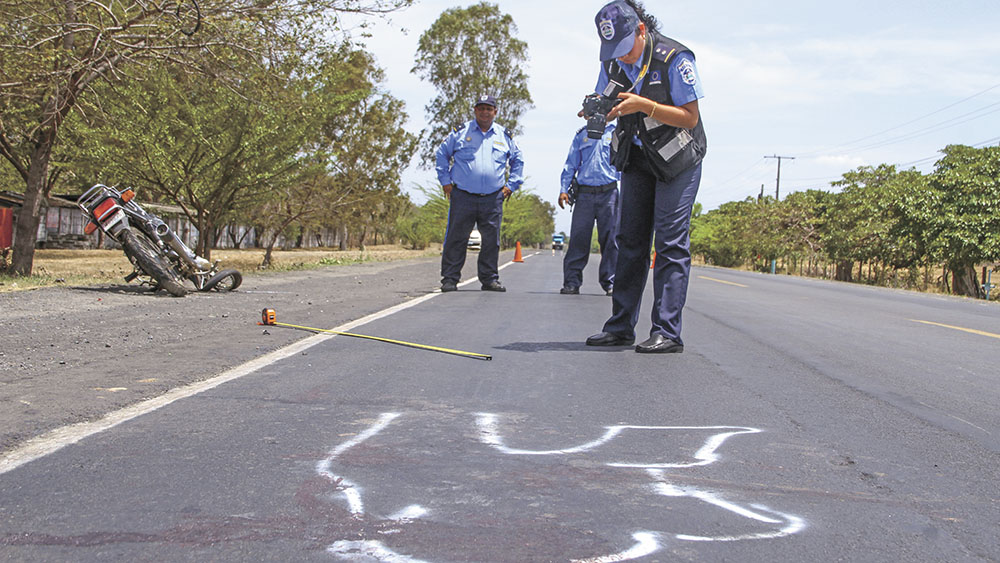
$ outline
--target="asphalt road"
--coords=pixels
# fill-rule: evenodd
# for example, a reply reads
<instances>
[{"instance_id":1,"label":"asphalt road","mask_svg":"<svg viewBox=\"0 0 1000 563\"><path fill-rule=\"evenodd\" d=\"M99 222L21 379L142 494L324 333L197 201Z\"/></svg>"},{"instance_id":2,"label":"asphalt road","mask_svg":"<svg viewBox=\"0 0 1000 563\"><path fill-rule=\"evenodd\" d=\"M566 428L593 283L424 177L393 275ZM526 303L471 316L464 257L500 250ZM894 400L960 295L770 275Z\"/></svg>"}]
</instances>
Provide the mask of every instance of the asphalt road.
<instances>
[{"instance_id":1,"label":"asphalt road","mask_svg":"<svg viewBox=\"0 0 1000 563\"><path fill-rule=\"evenodd\" d=\"M631 348L595 349L582 345L586 336L599 331L611 308L596 282L596 263L587 268L581 296L561 296L560 256L528 252L525 261L503 268L504 294L481 292L475 282L448 294L431 294L433 263L411 264L392 271L410 291L393 290L397 308L353 322L318 313L318 305L279 312L279 320L491 355L491 361L343 336L297 337L245 368L235 367L209 379L193 378L186 392L160 397L65 436L49 433L29 456L20 440L0 461L0 478L0 561L589 561L1000 561L1000 427L998 374L1000 307L978 302L795 278L700 268L693 273L685 317L685 354L660 356L635 354ZM262 335L261 327L230 327L225 357L246 355ZM228 299L250 308L234 294L211 303L223 311ZM648 299L639 326L640 339L648 329ZM272 335L290 335L295 329L271 326Z\"/></svg>"}]
</instances>

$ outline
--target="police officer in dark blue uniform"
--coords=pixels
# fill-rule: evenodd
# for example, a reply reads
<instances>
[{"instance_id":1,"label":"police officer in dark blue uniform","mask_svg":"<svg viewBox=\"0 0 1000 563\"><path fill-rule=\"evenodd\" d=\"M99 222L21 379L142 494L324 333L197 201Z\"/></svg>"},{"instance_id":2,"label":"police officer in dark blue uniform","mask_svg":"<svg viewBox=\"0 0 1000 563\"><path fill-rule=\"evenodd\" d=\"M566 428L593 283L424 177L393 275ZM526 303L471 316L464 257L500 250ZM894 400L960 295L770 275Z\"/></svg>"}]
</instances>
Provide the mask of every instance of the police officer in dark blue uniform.
<instances>
[{"instance_id":1,"label":"police officer in dark blue uniform","mask_svg":"<svg viewBox=\"0 0 1000 563\"><path fill-rule=\"evenodd\" d=\"M622 99L606 117L619 120L612 146L612 163L623 172L621 183L622 198L618 240L619 251L611 316L606 322L602 332L587 338L587 346L618 346L634 344L639 309L650 266L650 245L655 241L656 256L653 277L652 327L649 338L634 348L641 353L671 353L684 351L681 336L681 316L686 297L690 268L689 220L698 190L707 143L697 101L703 96L693 53L687 47L659 33L657 20L647 13L637 0L614 0L603 7L594 19L601 39L601 68L596 93Z\"/></svg>"},{"instance_id":2,"label":"police officer in dark blue uniform","mask_svg":"<svg viewBox=\"0 0 1000 563\"><path fill-rule=\"evenodd\" d=\"M442 257L442 292L455 291L466 259L468 241L473 228L478 226L482 239L477 268L482 291L507 291L499 281L498 264L503 203L523 182L523 162L521 152L508 131L494 122L497 112L497 102L491 94L478 97L474 104L475 118L458 128L443 141L436 153L436 171L444 192L450 201L448 220Z\"/></svg>"},{"instance_id":3,"label":"police officer in dark blue uniform","mask_svg":"<svg viewBox=\"0 0 1000 563\"><path fill-rule=\"evenodd\" d=\"M618 180L621 174L610 164L610 147L615 124L607 123L602 139L590 139L585 127L577 131L570 148L561 176L561 191L558 202L561 209L567 204L574 205L572 219L569 246L563 264L564 279L560 294L578 294L582 279L582 272L589 259L593 227L596 219L601 257L599 268L599 281L606 294L611 295L614 279L618 251L615 239L618 220ZM568 191L575 180L576 186L576 201L572 202Z\"/></svg>"}]
</instances>

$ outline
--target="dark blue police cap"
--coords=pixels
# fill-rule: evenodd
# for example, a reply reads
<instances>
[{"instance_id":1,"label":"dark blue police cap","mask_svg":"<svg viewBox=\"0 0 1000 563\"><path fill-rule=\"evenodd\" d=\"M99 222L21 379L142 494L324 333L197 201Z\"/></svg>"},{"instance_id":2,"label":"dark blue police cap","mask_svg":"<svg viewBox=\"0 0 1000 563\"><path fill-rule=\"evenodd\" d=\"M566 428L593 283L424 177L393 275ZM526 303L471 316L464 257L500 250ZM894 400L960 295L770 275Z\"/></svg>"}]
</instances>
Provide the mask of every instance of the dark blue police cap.
<instances>
[{"instance_id":1,"label":"dark blue police cap","mask_svg":"<svg viewBox=\"0 0 1000 563\"><path fill-rule=\"evenodd\" d=\"M633 8L621 0L616 0L607 4L600 10L595 18L595 22L602 42L600 53L600 61L606 61L618 58L630 52L634 44L636 31L639 23L639 17Z\"/></svg>"},{"instance_id":2,"label":"dark blue police cap","mask_svg":"<svg viewBox=\"0 0 1000 563\"><path fill-rule=\"evenodd\" d=\"M491 95L485 94L478 97L474 103L474 107L480 105L489 105L497 109L497 104L495 98Z\"/></svg>"}]
</instances>

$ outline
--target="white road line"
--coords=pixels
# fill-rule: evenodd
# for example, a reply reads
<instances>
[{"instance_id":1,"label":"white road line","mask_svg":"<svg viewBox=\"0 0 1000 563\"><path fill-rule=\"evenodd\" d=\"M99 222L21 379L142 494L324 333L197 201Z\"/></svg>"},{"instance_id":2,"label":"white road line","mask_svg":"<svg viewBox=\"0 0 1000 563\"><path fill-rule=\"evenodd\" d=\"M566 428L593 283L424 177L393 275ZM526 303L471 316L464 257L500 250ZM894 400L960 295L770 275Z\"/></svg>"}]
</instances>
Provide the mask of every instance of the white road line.
<instances>
[{"instance_id":1,"label":"white road line","mask_svg":"<svg viewBox=\"0 0 1000 563\"><path fill-rule=\"evenodd\" d=\"M325 333L312 336L231 369L204 381L173 389L158 397L137 403L110 413L96 421L74 424L58 428L28 441L0 458L0 475L57 451L67 446L131 420L169 405L179 400L196 395L257 371L277 362L296 355L337 335ZM389 316L422 303L440 294L436 291L331 329L337 332L347 332L354 328Z\"/></svg>"}]
</instances>

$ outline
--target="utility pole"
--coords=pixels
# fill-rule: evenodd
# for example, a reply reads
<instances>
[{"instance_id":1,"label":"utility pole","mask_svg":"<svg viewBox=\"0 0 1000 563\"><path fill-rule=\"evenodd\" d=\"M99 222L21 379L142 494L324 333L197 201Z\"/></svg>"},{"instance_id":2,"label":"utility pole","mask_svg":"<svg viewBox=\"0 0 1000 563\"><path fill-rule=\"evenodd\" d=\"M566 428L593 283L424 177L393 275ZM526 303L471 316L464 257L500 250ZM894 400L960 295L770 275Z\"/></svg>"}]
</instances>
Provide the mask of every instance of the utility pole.
<instances>
[{"instance_id":1,"label":"utility pole","mask_svg":"<svg viewBox=\"0 0 1000 563\"><path fill-rule=\"evenodd\" d=\"M777 171L776 184L776 201L780 200L779 199L780 183L780 179L781 159L795 160L795 157L772 155L774 156L764 156L763 158L767 159L770 158L777 159L778 163Z\"/></svg>"}]
</instances>

